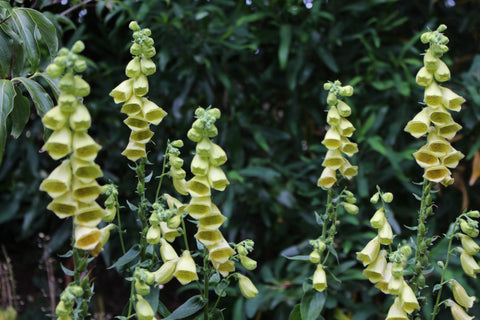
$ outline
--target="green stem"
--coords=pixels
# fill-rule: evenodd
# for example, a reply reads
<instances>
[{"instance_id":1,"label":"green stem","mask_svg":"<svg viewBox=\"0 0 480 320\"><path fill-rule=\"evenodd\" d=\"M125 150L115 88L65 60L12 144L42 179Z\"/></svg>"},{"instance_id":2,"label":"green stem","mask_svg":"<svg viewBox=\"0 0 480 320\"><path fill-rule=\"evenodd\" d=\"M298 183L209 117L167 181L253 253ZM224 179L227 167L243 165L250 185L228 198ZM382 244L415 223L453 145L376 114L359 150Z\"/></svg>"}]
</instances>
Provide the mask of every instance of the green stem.
<instances>
[{"instance_id":1,"label":"green stem","mask_svg":"<svg viewBox=\"0 0 480 320\"><path fill-rule=\"evenodd\" d=\"M138 215L142 225L142 230L140 242L141 252L140 254L143 261L145 258L145 253L147 245L146 238L146 233L148 229L148 224L146 216L146 205L147 201L145 195L145 166L146 158L141 158L140 162L141 163L137 164L136 170L138 181L137 188L137 192L140 197L140 203L138 209Z\"/></svg>"},{"instance_id":2,"label":"green stem","mask_svg":"<svg viewBox=\"0 0 480 320\"><path fill-rule=\"evenodd\" d=\"M335 209L333 203L334 192L333 188L330 188L328 191L327 204L326 212L328 221L324 221L322 229L322 235L321 237L324 242L326 238L327 222L331 220L333 215L334 215Z\"/></svg>"},{"instance_id":3,"label":"green stem","mask_svg":"<svg viewBox=\"0 0 480 320\"><path fill-rule=\"evenodd\" d=\"M168 145L163 159L162 170L162 174L161 172L159 183L157 189L155 198L155 202L158 202L159 198L159 195L163 179L163 178L165 174L166 167L166 163L168 156L167 157L168 153L167 155Z\"/></svg>"},{"instance_id":4,"label":"green stem","mask_svg":"<svg viewBox=\"0 0 480 320\"><path fill-rule=\"evenodd\" d=\"M455 230L457 229L459 221L461 220L457 218L453 227L451 236L450 237L447 252L447 256L443 269L440 282L441 287L438 291L436 300L432 314L432 316L431 320L434 320L439 311L440 302L442 290L443 288L446 271L449 263L449 261L452 251L451 249L453 240L455 234Z\"/></svg>"},{"instance_id":5,"label":"green stem","mask_svg":"<svg viewBox=\"0 0 480 320\"><path fill-rule=\"evenodd\" d=\"M207 269L207 264L208 262L206 256L207 258L208 253L206 249L204 247L204 259L203 264L204 264L203 268L204 272L204 298L206 301L204 309L204 320L208 320L209 318L209 314L208 310L209 306L209 277L210 275Z\"/></svg>"},{"instance_id":6,"label":"green stem","mask_svg":"<svg viewBox=\"0 0 480 320\"><path fill-rule=\"evenodd\" d=\"M126 253L123 237L123 232L121 223L120 212L119 208L118 195L115 195L115 201L116 215L118 223L119 232L120 242L122 250L123 255L127 254Z\"/></svg>"},{"instance_id":7,"label":"green stem","mask_svg":"<svg viewBox=\"0 0 480 320\"><path fill-rule=\"evenodd\" d=\"M428 249L425 241L426 229L427 211L431 204L431 189L432 183L425 179L424 178L422 191L421 204L418 218L417 233L417 239L414 269L414 275L411 280L412 288L418 299L421 295L421 291L425 286L425 281L422 272L428 264L428 254L427 256ZM425 299L419 299L419 303L421 307L425 304Z\"/></svg>"}]
</instances>

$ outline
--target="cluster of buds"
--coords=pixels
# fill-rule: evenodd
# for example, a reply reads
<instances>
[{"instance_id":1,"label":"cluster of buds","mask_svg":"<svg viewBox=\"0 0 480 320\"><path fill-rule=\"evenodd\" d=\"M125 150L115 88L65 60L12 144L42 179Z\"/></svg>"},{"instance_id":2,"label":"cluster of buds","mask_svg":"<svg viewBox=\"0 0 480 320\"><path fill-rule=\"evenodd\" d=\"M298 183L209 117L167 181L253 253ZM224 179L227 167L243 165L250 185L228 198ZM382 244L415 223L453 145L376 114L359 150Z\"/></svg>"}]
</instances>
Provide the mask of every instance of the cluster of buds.
<instances>
[{"instance_id":1,"label":"cluster of buds","mask_svg":"<svg viewBox=\"0 0 480 320\"><path fill-rule=\"evenodd\" d=\"M347 138L351 137L355 129L352 123L346 119L351 113L351 108L343 101L337 98L340 96L350 97L353 93L353 86L341 86L341 82L337 80L338 81L325 83L324 88L329 91L327 98L327 102L330 108L327 115L327 122L330 126L322 143L327 147L328 151L325 159L321 165L325 167L317 183L321 187L327 189L331 188L337 180L336 171L338 169L343 177L350 179L357 175L358 170L358 166L352 166L349 162L343 155L344 154L350 157L354 154L358 152L358 146Z\"/></svg>"},{"instance_id":2,"label":"cluster of buds","mask_svg":"<svg viewBox=\"0 0 480 320\"><path fill-rule=\"evenodd\" d=\"M317 239L310 242L313 247L313 251L309 255L310 262L316 264L316 268L313 277L313 288L320 292L324 291L328 287L327 282L326 274L322 262L321 264L321 259L322 255L326 248L326 244L322 241Z\"/></svg>"},{"instance_id":3,"label":"cluster of buds","mask_svg":"<svg viewBox=\"0 0 480 320\"><path fill-rule=\"evenodd\" d=\"M460 238L462 246L455 249L460 253L460 257L461 265L465 273L466 274L471 277L476 278L476 274L480 272L480 267L473 256L479 252L480 248L478 244L472 239L478 237L479 233L478 222L472 218L479 218L479 213L477 210L468 212L465 216L465 219L462 218L460 221L460 227L462 232L457 233L456 237Z\"/></svg>"},{"instance_id":4,"label":"cluster of buds","mask_svg":"<svg viewBox=\"0 0 480 320\"><path fill-rule=\"evenodd\" d=\"M85 70L86 63L78 54L84 50L84 45L81 41L77 41L71 51L63 47L52 64L47 67L47 74L54 79L62 76L58 84L60 91L58 99L58 105L47 112L42 119L44 126L54 131L42 148L55 160L67 157L40 185L40 190L47 192L53 199L47 207L56 214L59 218L74 217L74 229L75 247L89 252L96 257L108 239L112 224L100 230L96 227L105 216L105 212L95 200L103 190L96 180L103 175L101 168L94 162L101 147L87 134L91 122L91 118L89 112L81 100L90 93L90 87L87 82L73 72L81 72Z\"/></svg>"},{"instance_id":5,"label":"cluster of buds","mask_svg":"<svg viewBox=\"0 0 480 320\"><path fill-rule=\"evenodd\" d=\"M172 178L174 189L179 193L183 195L189 195L186 187L186 179L185 181L186 174L185 170L182 168L183 164L183 159L180 158L180 152L179 148L183 147L183 140L176 140L168 144L166 153L168 158L168 164L170 168L168 175Z\"/></svg>"},{"instance_id":6,"label":"cluster of buds","mask_svg":"<svg viewBox=\"0 0 480 320\"><path fill-rule=\"evenodd\" d=\"M187 134L188 138L196 143L196 152L191 163L191 171L195 176L186 183L191 199L186 209L190 216L197 220L198 231L194 237L207 248L209 253L209 258L217 271L224 277L235 270L235 266L231 258L235 252L234 250L225 239L219 229L226 219L216 205L211 201L211 188L216 190L223 191L229 183L228 179L220 166L226 162L227 158L225 151L219 146L210 140L217 135L218 131L215 125L215 121L220 118L220 110L216 108L206 109L200 107L195 110L196 119Z\"/></svg>"},{"instance_id":7,"label":"cluster of buds","mask_svg":"<svg viewBox=\"0 0 480 320\"><path fill-rule=\"evenodd\" d=\"M151 32L148 28L140 29L136 21L130 23L129 27L133 32L134 41L130 48L130 52L134 57L128 64L125 71L126 75L129 79L124 81L111 91L110 94L116 103L124 103L120 112L127 114L128 118L123 122L132 130L127 148L121 153L130 160L134 161L146 156L146 145L152 137L153 133L150 129L150 124L158 125L167 114L164 110L151 101L144 97L149 92L149 85L147 76L152 74L156 71L156 67L154 63L151 59L156 52L153 46L154 42L150 36Z\"/></svg>"},{"instance_id":8,"label":"cluster of buds","mask_svg":"<svg viewBox=\"0 0 480 320\"><path fill-rule=\"evenodd\" d=\"M250 271L254 270L257 266L257 262L247 256L253 250L254 244L253 240L247 239L234 246L238 254L233 258L239 260L242 266L246 269ZM242 294L245 298L250 299L255 298L258 294L258 290L250 279L250 278L238 272L234 274L238 280L239 287Z\"/></svg>"},{"instance_id":9,"label":"cluster of buds","mask_svg":"<svg viewBox=\"0 0 480 320\"><path fill-rule=\"evenodd\" d=\"M466 100L449 89L437 84L450 79L450 72L447 66L440 58L447 50L448 38L441 33L446 29L446 25L440 25L436 31L430 31L421 35L421 42L430 44L424 56L424 65L418 72L416 76L416 82L421 86L425 87L424 96L425 107L406 125L405 130L416 138L427 135L427 143L413 154L418 165L424 168L424 178L432 182L442 183L445 187L452 184L453 180L449 169L455 168L464 156L461 152L454 149L449 142L462 127L454 121L449 111L459 111Z\"/></svg>"},{"instance_id":10,"label":"cluster of buds","mask_svg":"<svg viewBox=\"0 0 480 320\"><path fill-rule=\"evenodd\" d=\"M155 279L154 273L148 271L142 268L137 268L134 273L133 278L135 291L136 293L135 297L136 301L135 307L136 311L137 319L142 320L153 320L156 318L154 316L155 314L152 307L150 305L143 297L150 293L150 286L154 283Z\"/></svg>"},{"instance_id":11,"label":"cluster of buds","mask_svg":"<svg viewBox=\"0 0 480 320\"><path fill-rule=\"evenodd\" d=\"M366 268L363 272L363 275L380 290L385 293L397 296L390 308L386 319L408 319L407 315L419 308L419 304L412 289L403 278L405 262L412 251L408 245L402 246L395 252L389 255L386 250L381 249L381 245L391 245L393 238L392 229L385 215L385 206L393 200L393 196L390 192L383 193L378 187L378 191L372 196L370 200L373 204L377 204L381 200L382 206L378 209L370 220L372 227L378 230L377 236L368 243L363 250L357 253L357 259L361 261ZM387 255L389 259L391 261L387 263Z\"/></svg>"},{"instance_id":12,"label":"cluster of buds","mask_svg":"<svg viewBox=\"0 0 480 320\"><path fill-rule=\"evenodd\" d=\"M84 291L81 286L71 283L62 293L60 296L60 300L56 307L55 311L57 316L59 320L69 320L74 319L75 309L75 300L83 296L84 295ZM84 279L89 280L86 276Z\"/></svg>"},{"instance_id":13,"label":"cluster of buds","mask_svg":"<svg viewBox=\"0 0 480 320\"><path fill-rule=\"evenodd\" d=\"M175 238L181 235L181 230L180 226L182 219L181 215L185 213L185 206L177 199L165 193L162 197L167 201L168 209L164 209L163 206L158 203L152 204L153 210L149 218L150 227L147 232L146 238L148 243L153 244L157 244L163 241L173 242Z\"/></svg>"}]
</instances>

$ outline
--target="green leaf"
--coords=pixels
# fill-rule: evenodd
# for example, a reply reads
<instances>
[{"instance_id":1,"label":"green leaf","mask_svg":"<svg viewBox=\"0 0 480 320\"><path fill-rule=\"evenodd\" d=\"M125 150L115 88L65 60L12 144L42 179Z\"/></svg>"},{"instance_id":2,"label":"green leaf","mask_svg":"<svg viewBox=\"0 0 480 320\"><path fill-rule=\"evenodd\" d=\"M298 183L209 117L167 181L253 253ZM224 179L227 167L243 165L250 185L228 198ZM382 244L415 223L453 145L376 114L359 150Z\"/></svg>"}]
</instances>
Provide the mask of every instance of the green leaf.
<instances>
[{"instance_id":1,"label":"green leaf","mask_svg":"<svg viewBox=\"0 0 480 320\"><path fill-rule=\"evenodd\" d=\"M280 174L276 171L270 168L259 166L257 167L248 167L244 169L238 171L238 172L241 176L248 177L252 177L259 178L266 181L267 182L272 182L280 177Z\"/></svg>"},{"instance_id":2,"label":"green leaf","mask_svg":"<svg viewBox=\"0 0 480 320\"><path fill-rule=\"evenodd\" d=\"M236 27L238 27L245 23L248 23L263 19L263 18L267 16L267 14L262 12L258 12L250 15L246 15L239 18L236 22Z\"/></svg>"},{"instance_id":3,"label":"green leaf","mask_svg":"<svg viewBox=\"0 0 480 320\"><path fill-rule=\"evenodd\" d=\"M289 316L289 320L302 320L302 318L300 310L300 304L297 304L292 310Z\"/></svg>"},{"instance_id":4,"label":"green leaf","mask_svg":"<svg viewBox=\"0 0 480 320\"><path fill-rule=\"evenodd\" d=\"M25 126L29 119L30 113L30 103L28 99L22 95L21 91L17 86L15 89L16 95L14 99L14 107L12 113L12 128L11 133L14 138L18 138L21 134Z\"/></svg>"},{"instance_id":5,"label":"green leaf","mask_svg":"<svg viewBox=\"0 0 480 320\"><path fill-rule=\"evenodd\" d=\"M301 255L291 256L281 255L287 259L291 260L304 261L308 261L310 260L309 255Z\"/></svg>"},{"instance_id":6,"label":"green leaf","mask_svg":"<svg viewBox=\"0 0 480 320\"><path fill-rule=\"evenodd\" d=\"M137 246L134 246L121 257L111 266L108 269L116 268L118 271L122 270L122 267L134 260L140 253Z\"/></svg>"},{"instance_id":7,"label":"green leaf","mask_svg":"<svg viewBox=\"0 0 480 320\"><path fill-rule=\"evenodd\" d=\"M3 43L0 47L0 78L6 78L9 76L11 57L11 50L10 39L5 33L0 31L0 43Z\"/></svg>"},{"instance_id":8,"label":"green leaf","mask_svg":"<svg viewBox=\"0 0 480 320\"><path fill-rule=\"evenodd\" d=\"M319 316L324 306L326 299L324 292L319 292L313 289L311 289L305 293L301 301L300 306L301 320L316 320Z\"/></svg>"},{"instance_id":9,"label":"green leaf","mask_svg":"<svg viewBox=\"0 0 480 320\"><path fill-rule=\"evenodd\" d=\"M51 59L55 58L58 48L58 41L56 35L56 30L52 22L41 13L35 10L27 8L16 8L11 11L11 16L24 47L26 53L27 59L30 63L34 72L37 68L40 61L40 56L38 42L41 41L46 44Z\"/></svg>"},{"instance_id":10,"label":"green leaf","mask_svg":"<svg viewBox=\"0 0 480 320\"><path fill-rule=\"evenodd\" d=\"M280 42L278 51L278 55L280 67L282 70L285 69L288 61L288 57L290 49L291 40L292 36L291 27L290 25L282 25L280 28Z\"/></svg>"},{"instance_id":11,"label":"green leaf","mask_svg":"<svg viewBox=\"0 0 480 320\"><path fill-rule=\"evenodd\" d=\"M60 89L58 87L58 80L55 80L49 77L46 73L42 72L37 72L32 78L36 76L39 76L43 78L48 84L52 90L55 97L57 99L60 93Z\"/></svg>"},{"instance_id":12,"label":"green leaf","mask_svg":"<svg viewBox=\"0 0 480 320\"><path fill-rule=\"evenodd\" d=\"M203 301L201 296L200 295L196 295L187 300L186 302L179 307L172 313L167 317L163 319L166 320L171 320L184 319L194 314L200 310L205 306L206 302L207 301Z\"/></svg>"},{"instance_id":13,"label":"green leaf","mask_svg":"<svg viewBox=\"0 0 480 320\"><path fill-rule=\"evenodd\" d=\"M14 81L18 81L22 83L29 93L31 97L36 109L39 116L42 117L49 110L54 106L52 100L41 85L33 80L23 77L17 77L11 80Z\"/></svg>"},{"instance_id":14,"label":"green leaf","mask_svg":"<svg viewBox=\"0 0 480 320\"><path fill-rule=\"evenodd\" d=\"M321 47L320 47L316 50L318 50L318 54L320 58L329 69L334 72L338 73L339 71L339 69L331 53L325 49Z\"/></svg>"},{"instance_id":15,"label":"green leaf","mask_svg":"<svg viewBox=\"0 0 480 320\"><path fill-rule=\"evenodd\" d=\"M4 79L0 79L0 165L2 160L6 142L7 132L7 128L6 123L8 115L10 114L13 108L14 104L15 91L12 82Z\"/></svg>"},{"instance_id":16,"label":"green leaf","mask_svg":"<svg viewBox=\"0 0 480 320\"><path fill-rule=\"evenodd\" d=\"M74 276L74 271L71 270L67 268L61 263L60 266L61 264L61 268L65 275L70 276Z\"/></svg>"}]
</instances>

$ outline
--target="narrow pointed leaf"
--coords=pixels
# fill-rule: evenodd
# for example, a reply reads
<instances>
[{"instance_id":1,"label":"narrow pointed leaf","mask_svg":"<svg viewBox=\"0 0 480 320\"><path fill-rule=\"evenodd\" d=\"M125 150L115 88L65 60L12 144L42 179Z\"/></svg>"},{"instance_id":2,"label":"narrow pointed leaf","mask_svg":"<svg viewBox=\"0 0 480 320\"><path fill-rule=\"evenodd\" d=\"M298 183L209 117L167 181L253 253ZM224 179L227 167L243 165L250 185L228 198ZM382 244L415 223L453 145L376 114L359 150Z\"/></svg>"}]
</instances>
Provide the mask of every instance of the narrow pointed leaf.
<instances>
[{"instance_id":1,"label":"narrow pointed leaf","mask_svg":"<svg viewBox=\"0 0 480 320\"><path fill-rule=\"evenodd\" d=\"M39 116L42 117L49 110L53 107L53 103L50 97L41 85L35 81L28 78L22 77L18 77L11 80L14 81L20 81L28 91L30 96L31 97L36 109Z\"/></svg>"},{"instance_id":2,"label":"narrow pointed leaf","mask_svg":"<svg viewBox=\"0 0 480 320\"><path fill-rule=\"evenodd\" d=\"M4 79L0 79L0 165L2 159L5 148L7 133L7 123L6 123L8 115L10 114L13 108L14 104L15 91L12 82Z\"/></svg>"},{"instance_id":3,"label":"narrow pointed leaf","mask_svg":"<svg viewBox=\"0 0 480 320\"><path fill-rule=\"evenodd\" d=\"M20 136L25 126L28 121L30 114L30 103L28 99L22 95L21 91L18 87L15 88L16 94L14 101L14 105L11 116L12 118L12 125L11 134L15 139Z\"/></svg>"}]
</instances>

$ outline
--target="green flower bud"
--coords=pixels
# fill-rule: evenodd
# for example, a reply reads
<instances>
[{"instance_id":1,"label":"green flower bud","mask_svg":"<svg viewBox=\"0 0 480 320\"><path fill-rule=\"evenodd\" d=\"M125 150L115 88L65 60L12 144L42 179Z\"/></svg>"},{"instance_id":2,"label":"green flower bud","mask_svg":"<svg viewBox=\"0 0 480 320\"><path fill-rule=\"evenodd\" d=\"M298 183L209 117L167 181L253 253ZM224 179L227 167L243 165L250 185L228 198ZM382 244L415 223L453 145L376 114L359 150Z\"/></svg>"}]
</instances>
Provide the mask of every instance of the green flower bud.
<instances>
[{"instance_id":1,"label":"green flower bud","mask_svg":"<svg viewBox=\"0 0 480 320\"><path fill-rule=\"evenodd\" d=\"M174 229L178 228L181 222L181 216L179 215L174 215L167 221L167 225L170 229Z\"/></svg>"},{"instance_id":2,"label":"green flower bud","mask_svg":"<svg viewBox=\"0 0 480 320\"><path fill-rule=\"evenodd\" d=\"M143 31L144 35L148 37L149 36L152 34L150 29L149 28L145 28L141 31Z\"/></svg>"},{"instance_id":3,"label":"green flower bud","mask_svg":"<svg viewBox=\"0 0 480 320\"><path fill-rule=\"evenodd\" d=\"M330 90L332 88L333 84L329 82L328 82L324 84L324 89L326 90Z\"/></svg>"},{"instance_id":4,"label":"green flower bud","mask_svg":"<svg viewBox=\"0 0 480 320\"><path fill-rule=\"evenodd\" d=\"M142 58L140 62L141 66L141 70L145 75L149 75L154 74L156 70L156 66L154 62L150 59L146 58Z\"/></svg>"},{"instance_id":5,"label":"green flower bud","mask_svg":"<svg viewBox=\"0 0 480 320\"><path fill-rule=\"evenodd\" d=\"M209 128L206 129L206 133L208 137L212 138L218 135L218 130L216 126L212 124Z\"/></svg>"},{"instance_id":6,"label":"green flower bud","mask_svg":"<svg viewBox=\"0 0 480 320\"><path fill-rule=\"evenodd\" d=\"M468 217L473 218L479 218L480 216L480 212L477 210L471 210L473 211L469 211L467 214Z\"/></svg>"},{"instance_id":7,"label":"green flower bud","mask_svg":"<svg viewBox=\"0 0 480 320\"><path fill-rule=\"evenodd\" d=\"M393 194L389 192L385 193L384 192L381 196L384 202L389 203L393 200Z\"/></svg>"},{"instance_id":8,"label":"green flower bud","mask_svg":"<svg viewBox=\"0 0 480 320\"><path fill-rule=\"evenodd\" d=\"M142 47L141 45L137 43L133 43L130 48L130 53L135 56L141 55L142 51Z\"/></svg>"},{"instance_id":9,"label":"green flower bud","mask_svg":"<svg viewBox=\"0 0 480 320\"><path fill-rule=\"evenodd\" d=\"M254 260L244 255L241 255L239 256L241 264L248 270L254 270L257 266L257 262Z\"/></svg>"},{"instance_id":10,"label":"green flower bud","mask_svg":"<svg viewBox=\"0 0 480 320\"><path fill-rule=\"evenodd\" d=\"M74 69L75 71L80 73L86 70L87 65L85 60L76 60L74 63Z\"/></svg>"},{"instance_id":11,"label":"green flower bud","mask_svg":"<svg viewBox=\"0 0 480 320\"><path fill-rule=\"evenodd\" d=\"M72 48L72 52L77 54L81 52L85 49L85 46L83 42L79 40L75 42Z\"/></svg>"},{"instance_id":12,"label":"green flower bud","mask_svg":"<svg viewBox=\"0 0 480 320\"><path fill-rule=\"evenodd\" d=\"M215 119L219 119L221 116L221 111L217 108L213 108L208 111L211 115L215 117Z\"/></svg>"},{"instance_id":13,"label":"green flower bud","mask_svg":"<svg viewBox=\"0 0 480 320\"><path fill-rule=\"evenodd\" d=\"M136 311L138 320L150 320L154 319L154 312L152 308L149 304L142 296L137 294L136 296L137 302L135 306Z\"/></svg>"},{"instance_id":14,"label":"green flower bud","mask_svg":"<svg viewBox=\"0 0 480 320\"><path fill-rule=\"evenodd\" d=\"M324 242L322 241L318 241L317 243L317 247L320 253L323 252L326 248L326 246Z\"/></svg>"},{"instance_id":15,"label":"green flower bud","mask_svg":"<svg viewBox=\"0 0 480 320\"><path fill-rule=\"evenodd\" d=\"M473 238L477 237L479 233L479 230L474 227L465 220L463 219L461 219L460 226L462 231L469 236Z\"/></svg>"},{"instance_id":16,"label":"green flower bud","mask_svg":"<svg viewBox=\"0 0 480 320\"><path fill-rule=\"evenodd\" d=\"M144 296L149 294L150 290L150 286L143 282L138 279L135 279L135 289L137 293L138 294Z\"/></svg>"},{"instance_id":17,"label":"green flower bud","mask_svg":"<svg viewBox=\"0 0 480 320\"><path fill-rule=\"evenodd\" d=\"M69 54L70 50L67 48L64 47L60 49L58 53L58 56L65 56Z\"/></svg>"},{"instance_id":18,"label":"green flower bud","mask_svg":"<svg viewBox=\"0 0 480 320\"><path fill-rule=\"evenodd\" d=\"M135 21L131 21L129 24L129 29L133 31L139 31L140 29L140 28L137 22Z\"/></svg>"},{"instance_id":19,"label":"green flower bud","mask_svg":"<svg viewBox=\"0 0 480 320\"><path fill-rule=\"evenodd\" d=\"M248 254L248 250L243 246L242 245L238 245L236 248L239 255L246 256Z\"/></svg>"},{"instance_id":20,"label":"green flower bud","mask_svg":"<svg viewBox=\"0 0 480 320\"><path fill-rule=\"evenodd\" d=\"M50 64L46 69L48 76L54 79L60 77L63 73L65 69L65 67L64 66L60 66L54 63L52 64Z\"/></svg>"},{"instance_id":21,"label":"green flower bud","mask_svg":"<svg viewBox=\"0 0 480 320\"><path fill-rule=\"evenodd\" d=\"M141 69L140 60L136 55L127 65L125 71L127 77L131 78L135 78L139 76L141 72Z\"/></svg>"},{"instance_id":22,"label":"green flower bud","mask_svg":"<svg viewBox=\"0 0 480 320\"><path fill-rule=\"evenodd\" d=\"M108 223L113 221L116 215L116 208L114 207L108 207L104 209L105 213L103 217L102 218L103 221Z\"/></svg>"},{"instance_id":23,"label":"green flower bud","mask_svg":"<svg viewBox=\"0 0 480 320\"><path fill-rule=\"evenodd\" d=\"M243 275L238 273L239 284L240 290L243 296L248 299L252 299L256 297L258 295L258 291L257 289L249 278Z\"/></svg>"},{"instance_id":24,"label":"green flower bud","mask_svg":"<svg viewBox=\"0 0 480 320\"><path fill-rule=\"evenodd\" d=\"M330 92L327 97L327 101L328 105L335 105L337 103L337 99L336 95Z\"/></svg>"},{"instance_id":25,"label":"green flower bud","mask_svg":"<svg viewBox=\"0 0 480 320\"><path fill-rule=\"evenodd\" d=\"M378 202L379 198L379 194L378 192L376 193L370 198L370 202L373 204L379 203Z\"/></svg>"},{"instance_id":26,"label":"green flower bud","mask_svg":"<svg viewBox=\"0 0 480 320\"><path fill-rule=\"evenodd\" d=\"M354 91L353 87L349 85L345 86L340 88L340 95L345 96L352 96Z\"/></svg>"},{"instance_id":27,"label":"green flower bud","mask_svg":"<svg viewBox=\"0 0 480 320\"><path fill-rule=\"evenodd\" d=\"M68 72L61 78L58 84L59 89L64 92L69 93L73 93L75 89L75 83L74 76L72 72Z\"/></svg>"},{"instance_id":28,"label":"green flower bud","mask_svg":"<svg viewBox=\"0 0 480 320\"><path fill-rule=\"evenodd\" d=\"M90 87L88 83L79 76L77 74L74 78L75 91L74 91L76 96L80 97L84 97L90 94Z\"/></svg>"},{"instance_id":29,"label":"green flower bud","mask_svg":"<svg viewBox=\"0 0 480 320\"><path fill-rule=\"evenodd\" d=\"M142 46L142 52L146 58L153 58L151 57L155 56L156 52L155 48L153 46L145 47L147 46Z\"/></svg>"},{"instance_id":30,"label":"green flower bud","mask_svg":"<svg viewBox=\"0 0 480 320\"><path fill-rule=\"evenodd\" d=\"M446 30L447 28L448 27L444 24L440 24L442 25L439 25L436 31L438 32L442 32Z\"/></svg>"},{"instance_id":31,"label":"green flower bud","mask_svg":"<svg viewBox=\"0 0 480 320\"><path fill-rule=\"evenodd\" d=\"M321 258L321 257L318 251L316 250L315 250L311 252L309 256L310 262L314 263L316 264L320 262Z\"/></svg>"},{"instance_id":32,"label":"green flower bud","mask_svg":"<svg viewBox=\"0 0 480 320\"><path fill-rule=\"evenodd\" d=\"M151 47L149 46L153 46L154 42L154 40L152 38L148 37L144 40L144 43L145 45Z\"/></svg>"},{"instance_id":33,"label":"green flower bud","mask_svg":"<svg viewBox=\"0 0 480 320\"><path fill-rule=\"evenodd\" d=\"M345 209L348 213L354 215L358 213L359 209L356 205L350 203L344 202L341 203L341 204Z\"/></svg>"},{"instance_id":34,"label":"green flower bud","mask_svg":"<svg viewBox=\"0 0 480 320\"><path fill-rule=\"evenodd\" d=\"M357 200L356 197L352 196L348 196L344 198L346 199L345 200L349 203L353 204L356 203Z\"/></svg>"},{"instance_id":35,"label":"green flower bud","mask_svg":"<svg viewBox=\"0 0 480 320\"><path fill-rule=\"evenodd\" d=\"M184 144L182 140L173 140L175 141L171 142L171 144L173 147L180 148L184 146Z\"/></svg>"},{"instance_id":36,"label":"green flower bud","mask_svg":"<svg viewBox=\"0 0 480 320\"><path fill-rule=\"evenodd\" d=\"M430 32L426 32L422 34L420 39L422 43L426 44L430 41L432 33Z\"/></svg>"}]
</instances>

